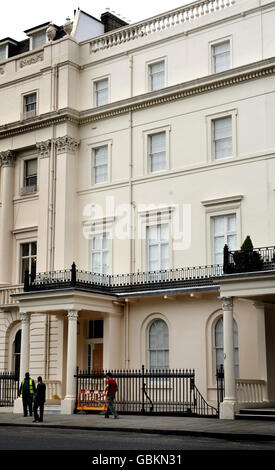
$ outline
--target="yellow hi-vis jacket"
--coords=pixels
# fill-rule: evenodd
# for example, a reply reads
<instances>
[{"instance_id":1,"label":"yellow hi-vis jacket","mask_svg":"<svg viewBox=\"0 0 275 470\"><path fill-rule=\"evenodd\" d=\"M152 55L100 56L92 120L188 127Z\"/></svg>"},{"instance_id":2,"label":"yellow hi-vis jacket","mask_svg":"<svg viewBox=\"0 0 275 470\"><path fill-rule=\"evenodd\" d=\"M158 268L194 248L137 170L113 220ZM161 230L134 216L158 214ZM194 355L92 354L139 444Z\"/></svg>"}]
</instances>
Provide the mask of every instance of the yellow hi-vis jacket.
<instances>
[{"instance_id":1,"label":"yellow hi-vis jacket","mask_svg":"<svg viewBox=\"0 0 275 470\"><path fill-rule=\"evenodd\" d=\"M29 378L29 392L32 396L34 394L35 390L35 386L34 382L32 378ZM20 395L23 394L24 390L24 384L27 379L23 379L23 382L22 380L21 385L19 393Z\"/></svg>"}]
</instances>

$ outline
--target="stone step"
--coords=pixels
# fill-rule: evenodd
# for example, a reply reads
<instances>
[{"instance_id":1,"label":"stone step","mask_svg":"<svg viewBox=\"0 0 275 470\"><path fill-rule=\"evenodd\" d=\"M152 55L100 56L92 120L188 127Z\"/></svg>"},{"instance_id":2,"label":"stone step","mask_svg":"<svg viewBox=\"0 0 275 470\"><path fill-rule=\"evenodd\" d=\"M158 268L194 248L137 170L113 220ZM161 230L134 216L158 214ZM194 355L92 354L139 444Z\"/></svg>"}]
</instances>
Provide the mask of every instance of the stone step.
<instances>
[{"instance_id":1,"label":"stone step","mask_svg":"<svg viewBox=\"0 0 275 470\"><path fill-rule=\"evenodd\" d=\"M238 412L241 414L247 414L264 415L274 415L275 417L275 408L245 408L247 409L242 409Z\"/></svg>"},{"instance_id":2,"label":"stone step","mask_svg":"<svg viewBox=\"0 0 275 470\"><path fill-rule=\"evenodd\" d=\"M235 418L238 419L260 420L275 421L275 408L244 408L246 409L241 409L238 414L235 415Z\"/></svg>"},{"instance_id":3,"label":"stone step","mask_svg":"<svg viewBox=\"0 0 275 470\"><path fill-rule=\"evenodd\" d=\"M262 420L271 421L275 421L275 415L271 415L263 414L262 415L258 414L241 414L239 413L235 415L235 419L242 420Z\"/></svg>"},{"instance_id":4,"label":"stone step","mask_svg":"<svg viewBox=\"0 0 275 470\"><path fill-rule=\"evenodd\" d=\"M44 408L44 413L47 414L60 414L61 412L61 405L45 405Z\"/></svg>"}]
</instances>

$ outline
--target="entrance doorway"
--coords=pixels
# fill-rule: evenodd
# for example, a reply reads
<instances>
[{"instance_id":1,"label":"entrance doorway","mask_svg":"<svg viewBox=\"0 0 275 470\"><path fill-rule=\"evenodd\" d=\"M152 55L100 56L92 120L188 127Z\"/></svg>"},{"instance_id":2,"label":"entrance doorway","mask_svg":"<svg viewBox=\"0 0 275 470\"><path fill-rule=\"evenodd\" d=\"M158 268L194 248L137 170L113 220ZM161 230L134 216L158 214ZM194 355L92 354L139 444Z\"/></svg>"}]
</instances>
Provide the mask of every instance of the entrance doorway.
<instances>
[{"instance_id":1,"label":"entrance doorway","mask_svg":"<svg viewBox=\"0 0 275 470\"><path fill-rule=\"evenodd\" d=\"M95 371L99 371L103 369L103 334L104 336L103 329L103 320L89 320L88 327L88 362L88 370L91 372Z\"/></svg>"},{"instance_id":2,"label":"entrance doorway","mask_svg":"<svg viewBox=\"0 0 275 470\"><path fill-rule=\"evenodd\" d=\"M89 372L94 372L98 371L103 370L103 342L97 343L92 342L88 344L88 368Z\"/></svg>"},{"instance_id":3,"label":"entrance doorway","mask_svg":"<svg viewBox=\"0 0 275 470\"><path fill-rule=\"evenodd\" d=\"M104 369L103 368L103 343L96 343L98 344L94 344L93 353L93 371L100 370Z\"/></svg>"}]
</instances>

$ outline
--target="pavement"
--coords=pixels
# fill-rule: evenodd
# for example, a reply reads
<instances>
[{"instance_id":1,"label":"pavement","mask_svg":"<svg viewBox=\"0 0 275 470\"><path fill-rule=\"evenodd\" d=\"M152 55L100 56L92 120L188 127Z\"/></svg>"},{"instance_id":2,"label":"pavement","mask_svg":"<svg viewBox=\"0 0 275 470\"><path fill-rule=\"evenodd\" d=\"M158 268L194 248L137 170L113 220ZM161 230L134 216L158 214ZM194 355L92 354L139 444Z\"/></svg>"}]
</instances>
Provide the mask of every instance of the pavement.
<instances>
[{"instance_id":1,"label":"pavement","mask_svg":"<svg viewBox=\"0 0 275 470\"><path fill-rule=\"evenodd\" d=\"M109 418L108 420L104 418L104 414L85 414L83 411L73 415L63 415L45 410L43 423L33 423L33 417L23 417L23 415L6 412L1 413L0 407L0 426L43 427L65 429L98 430L128 432L138 432L150 434L179 435L219 438L229 440L275 440L275 421L267 421L258 419L252 420L222 420L215 418L183 417L159 416L124 415L120 415L118 419Z\"/></svg>"}]
</instances>

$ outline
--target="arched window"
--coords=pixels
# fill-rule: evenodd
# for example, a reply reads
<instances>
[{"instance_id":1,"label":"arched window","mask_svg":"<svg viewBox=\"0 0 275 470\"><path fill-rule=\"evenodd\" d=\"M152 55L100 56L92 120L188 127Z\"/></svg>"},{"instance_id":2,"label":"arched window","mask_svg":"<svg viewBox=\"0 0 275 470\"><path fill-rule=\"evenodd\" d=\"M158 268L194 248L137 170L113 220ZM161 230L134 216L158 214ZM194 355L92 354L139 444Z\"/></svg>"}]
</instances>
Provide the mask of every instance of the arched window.
<instances>
[{"instance_id":1,"label":"arched window","mask_svg":"<svg viewBox=\"0 0 275 470\"><path fill-rule=\"evenodd\" d=\"M156 319L150 324L148 334L148 355L149 369L153 370L160 369L169 369L169 332L167 324L162 319Z\"/></svg>"},{"instance_id":2,"label":"arched window","mask_svg":"<svg viewBox=\"0 0 275 470\"><path fill-rule=\"evenodd\" d=\"M15 374L19 376L20 370L20 364L21 344L21 329L17 331L13 344L13 370L15 373Z\"/></svg>"},{"instance_id":3,"label":"arched window","mask_svg":"<svg viewBox=\"0 0 275 470\"><path fill-rule=\"evenodd\" d=\"M215 325L214 338L215 346L215 350L216 368L218 368L224 364L224 358L223 335L223 317L220 317L217 321ZM238 329L236 321L234 319L234 348L235 368L235 372L237 379L239 376L239 361L238 338Z\"/></svg>"}]
</instances>

